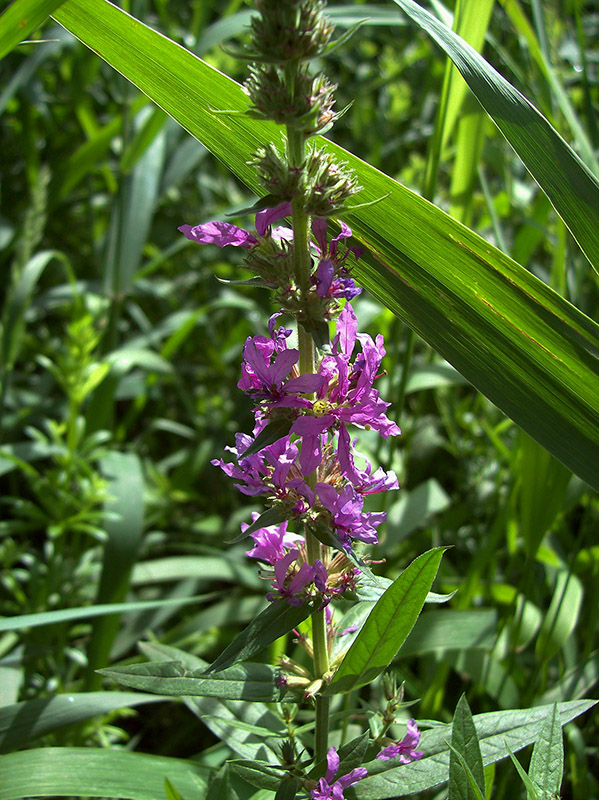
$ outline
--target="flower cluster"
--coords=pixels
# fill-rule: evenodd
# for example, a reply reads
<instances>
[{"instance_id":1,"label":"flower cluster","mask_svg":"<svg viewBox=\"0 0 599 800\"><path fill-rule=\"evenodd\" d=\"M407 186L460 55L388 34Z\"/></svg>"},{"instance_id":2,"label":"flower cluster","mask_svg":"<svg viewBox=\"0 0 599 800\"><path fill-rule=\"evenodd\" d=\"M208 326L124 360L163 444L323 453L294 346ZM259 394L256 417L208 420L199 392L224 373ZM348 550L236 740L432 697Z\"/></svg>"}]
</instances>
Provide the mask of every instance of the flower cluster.
<instances>
[{"instance_id":1,"label":"flower cluster","mask_svg":"<svg viewBox=\"0 0 599 800\"><path fill-rule=\"evenodd\" d=\"M284 226L273 227L277 222L291 214L291 203L286 201L273 208L258 212L255 219L256 229L253 233L228 222L214 221L195 226L183 225L178 228L188 239L200 244L213 244L219 247L233 246L246 250L246 265L257 274L262 284L274 291L276 300L284 311L294 316L306 326L322 330L322 322L331 319L338 313L340 301L351 300L362 292L351 277L347 262L350 255L355 259L360 257L362 249L358 247L346 247L343 241L351 236L351 230L344 222L340 223L341 231L327 243L327 219L316 216L312 224L313 240L311 244L311 253L314 266L310 291L307 296L303 297L296 283L291 254L292 231Z\"/></svg>"},{"instance_id":2,"label":"flower cluster","mask_svg":"<svg viewBox=\"0 0 599 800\"><path fill-rule=\"evenodd\" d=\"M237 433L235 446L226 448L237 458L235 462L216 459L211 462L235 480L236 487L248 496L263 496L270 506L278 508L286 522L279 526L251 527L255 545L247 554L267 564L263 574L273 582L269 599L284 599L295 606L319 594L325 607L333 596L354 585L358 573L347 560L346 568L332 578L322 561L309 563L303 541L287 531L287 520L304 525L319 540L349 554L356 543L376 544L378 526L385 520L385 513L364 511L365 495L399 488L395 473L373 468L355 450L350 431L352 427L375 430L384 437L400 434L398 426L385 415L389 404L383 401L375 387L385 350L382 338L358 333L357 318L349 302L359 291L345 269L347 255L360 256L358 248L344 246L352 231L342 222L339 234L327 239L327 220L318 218L312 222L314 267L312 277L314 296L330 304L346 301L337 318L335 336L313 374L298 374L299 350L289 345L293 330L277 324L281 311L269 318L268 335L249 336L244 345L239 386L255 403L255 426L252 435ZM274 224L291 212L289 203L257 213L255 234L228 223L214 222L194 227L183 226L179 229L193 242L242 247L252 253L266 243L278 242L281 254L292 241L292 231L283 227L273 229Z\"/></svg>"},{"instance_id":3,"label":"flower cluster","mask_svg":"<svg viewBox=\"0 0 599 800\"><path fill-rule=\"evenodd\" d=\"M357 783L368 776L367 768L359 767L342 776L337 778L340 767L340 758L335 748L331 747L327 754L327 769L324 777L320 778L317 784L311 791L311 800L344 800L344 789ZM422 758L423 753L414 749L419 744L420 736L415 720L410 719L407 724L407 734L401 742L387 746L377 755L377 759L388 760L398 757L403 765Z\"/></svg>"}]
</instances>

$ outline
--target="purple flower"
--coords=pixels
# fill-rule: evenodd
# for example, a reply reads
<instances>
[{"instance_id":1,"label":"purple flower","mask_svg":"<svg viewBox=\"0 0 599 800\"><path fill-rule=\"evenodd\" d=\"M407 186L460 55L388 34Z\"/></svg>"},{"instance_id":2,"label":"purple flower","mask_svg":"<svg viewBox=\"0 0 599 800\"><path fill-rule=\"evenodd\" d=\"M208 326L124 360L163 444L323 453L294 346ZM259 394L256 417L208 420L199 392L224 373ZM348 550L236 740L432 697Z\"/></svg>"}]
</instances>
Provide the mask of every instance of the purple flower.
<instances>
[{"instance_id":1,"label":"purple flower","mask_svg":"<svg viewBox=\"0 0 599 800\"><path fill-rule=\"evenodd\" d=\"M349 773L335 780L335 777L339 769L340 761L338 754L334 747L330 747L327 756L327 769L325 777L320 779L317 786L311 792L312 800L344 800L344 789L358 782L367 776L367 770L362 767L354 769Z\"/></svg>"},{"instance_id":2,"label":"purple flower","mask_svg":"<svg viewBox=\"0 0 599 800\"><path fill-rule=\"evenodd\" d=\"M327 220L323 218L315 218L312 224L312 231L317 242L320 259L315 276L317 294L321 297L342 297L349 301L362 292L349 275L345 262L349 252L353 252L356 260L362 252L362 248L348 248L343 256L338 256L338 245L341 239L349 238L352 234L351 229L344 222L340 222L341 232L327 244Z\"/></svg>"},{"instance_id":3,"label":"purple flower","mask_svg":"<svg viewBox=\"0 0 599 800\"><path fill-rule=\"evenodd\" d=\"M251 233L230 223L219 221L213 221L196 226L183 225L178 228L189 240L202 244L214 244L222 248L229 245L249 249L259 241Z\"/></svg>"},{"instance_id":4,"label":"purple flower","mask_svg":"<svg viewBox=\"0 0 599 800\"><path fill-rule=\"evenodd\" d=\"M214 244L222 248L228 245L250 249L260 240L248 231L230 223L221 221L212 221L197 226L183 225L178 228L188 239L200 244ZM273 209L267 209L256 214L255 223L258 236L263 237L267 235L273 222L283 217L291 215L291 204L286 202ZM284 235L280 238L289 238Z\"/></svg>"},{"instance_id":5,"label":"purple flower","mask_svg":"<svg viewBox=\"0 0 599 800\"><path fill-rule=\"evenodd\" d=\"M376 758L386 760L398 757L401 763L406 764L422 758L424 752L414 749L418 746L420 739L420 732L414 719L410 719L407 723L407 732L404 738L399 742L383 748Z\"/></svg>"},{"instance_id":6,"label":"purple flower","mask_svg":"<svg viewBox=\"0 0 599 800\"><path fill-rule=\"evenodd\" d=\"M288 520L279 525L260 528L249 535L254 539L254 547L246 552L247 556L259 559L271 565L282 559L289 551L296 548L296 543L303 540L301 536L287 531ZM252 512L252 522L259 518L259 513ZM250 525L242 523L241 528L244 533Z\"/></svg>"},{"instance_id":7,"label":"purple flower","mask_svg":"<svg viewBox=\"0 0 599 800\"><path fill-rule=\"evenodd\" d=\"M272 601L278 598L285 599L290 605L299 606L303 603L305 598L300 594L314 581L315 573L315 567L303 561L298 571L289 571L291 565L298 560L299 550L293 549L273 565L273 587L276 591L267 594L267 600Z\"/></svg>"},{"instance_id":8,"label":"purple flower","mask_svg":"<svg viewBox=\"0 0 599 800\"><path fill-rule=\"evenodd\" d=\"M382 512L362 512L364 500L362 496L358 494L350 484L346 485L339 494L331 484L317 483L315 487L315 491L323 506L332 514L335 533L340 542L345 549L349 550L354 539L370 544L377 544L377 536L375 527L381 524L386 518L386 514Z\"/></svg>"},{"instance_id":9,"label":"purple flower","mask_svg":"<svg viewBox=\"0 0 599 800\"><path fill-rule=\"evenodd\" d=\"M373 428L386 438L400 433L399 427L386 416L385 411L390 404L382 401L373 385L382 358L385 354L382 335L374 341L369 335L357 334L357 319L350 305L346 304L338 319L336 335L333 344L334 353L323 358L319 366L319 374L324 380L317 392L317 399L312 405L312 414L299 417L292 426L291 433L302 436L302 451L300 459L302 470L306 475L311 474L321 461L321 435L337 427L342 433L346 425L352 424L368 429ZM356 341L361 344L361 352L351 361ZM351 465L346 458L345 467L347 472L351 474ZM346 433L340 435L341 442Z\"/></svg>"},{"instance_id":10,"label":"purple flower","mask_svg":"<svg viewBox=\"0 0 599 800\"><path fill-rule=\"evenodd\" d=\"M288 377L299 358L299 351L295 349L288 349L286 339L291 333L290 329L279 328L275 330L274 321L278 315L273 315L269 322L270 337L261 336L247 337L243 350L242 376L237 386L257 400L264 400L269 408L280 407L309 408L312 403L298 395L316 392L323 384L324 378L314 374L306 374L293 378Z\"/></svg>"},{"instance_id":11,"label":"purple flower","mask_svg":"<svg viewBox=\"0 0 599 800\"><path fill-rule=\"evenodd\" d=\"M339 433L338 457L342 475L351 482L357 492L364 495L399 489L397 477L394 471L385 472L380 466L373 474L371 464L367 462L364 471L357 468L354 461L349 434L346 428L342 427ZM355 439L353 445L355 446Z\"/></svg>"}]
</instances>

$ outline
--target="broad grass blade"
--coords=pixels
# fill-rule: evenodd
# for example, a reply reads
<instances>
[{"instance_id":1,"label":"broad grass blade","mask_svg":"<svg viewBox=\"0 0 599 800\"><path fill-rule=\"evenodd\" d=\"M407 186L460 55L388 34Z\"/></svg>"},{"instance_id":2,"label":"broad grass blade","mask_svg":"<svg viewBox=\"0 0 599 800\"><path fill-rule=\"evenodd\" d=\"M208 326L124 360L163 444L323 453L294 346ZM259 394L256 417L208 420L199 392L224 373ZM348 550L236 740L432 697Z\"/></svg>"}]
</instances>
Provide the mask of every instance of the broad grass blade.
<instances>
[{"instance_id":1,"label":"broad grass blade","mask_svg":"<svg viewBox=\"0 0 599 800\"><path fill-rule=\"evenodd\" d=\"M322 146L355 169L363 190L362 201L382 201L346 215L348 222L374 255L360 259L355 271L362 284L451 363L461 374L532 436L593 487L599 487L599 326L498 250L422 198L335 145L321 140ZM135 83L252 188L257 189L256 175L246 162L259 146L280 139L280 129L272 124L255 122L243 114L215 113L215 109L241 111L247 108L247 99L240 87L187 51L102 0L67 0L55 18ZM599 195L597 183L576 157L567 150L576 191L575 206L591 204ZM594 210L584 225L599 242Z\"/></svg>"}]
</instances>

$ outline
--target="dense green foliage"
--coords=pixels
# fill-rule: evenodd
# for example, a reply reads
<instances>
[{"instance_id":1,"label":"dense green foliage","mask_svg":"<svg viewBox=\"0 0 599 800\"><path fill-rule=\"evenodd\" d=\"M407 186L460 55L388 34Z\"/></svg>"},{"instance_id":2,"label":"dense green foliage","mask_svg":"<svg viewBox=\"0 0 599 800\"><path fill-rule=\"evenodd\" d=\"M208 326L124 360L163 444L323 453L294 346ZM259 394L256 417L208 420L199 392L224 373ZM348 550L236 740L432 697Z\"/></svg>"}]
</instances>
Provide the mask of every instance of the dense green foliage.
<instances>
[{"instance_id":1,"label":"dense green foliage","mask_svg":"<svg viewBox=\"0 0 599 800\"><path fill-rule=\"evenodd\" d=\"M0 258L4 279L0 345L0 753L16 752L0 763L0 796L101 794L95 771L137 772L140 782L125 797L160 797L165 774L186 800L233 753L254 759L248 724L285 732L290 719L236 718L235 704L208 697L163 702L158 695L121 692L97 670L113 676L133 664L143 678L153 675L151 661L189 657L185 669L202 671L265 606L263 585L242 544L226 544L261 505L249 503L211 463L252 422L247 399L236 387L244 338L262 332L272 308L266 291L226 283L249 277L237 252L195 247L177 232L177 225L225 218L255 202L244 168L246 141L230 156L198 141L62 27L51 21L1 61ZM390 233L374 229L389 212L381 202L350 221L357 235L394 263L366 258L359 275L369 289L355 304L362 328L385 335L387 354L381 388L403 433L399 443L361 435L360 449L400 478L401 492L387 496L389 518L373 556L378 573L393 580L425 549L448 546L433 589L454 595L446 605L428 605L392 667L420 719L452 723L455 748L472 725L463 691L475 716L598 695L599 503L591 483L597 445L599 278L591 266L597 231L582 217L564 222L506 141L449 67L442 51L394 5L330 7L339 34L367 16L371 19L326 61L328 74L338 84L337 107L350 106L333 131L334 142L462 221L524 268L522 278L506 259L481 268L481 293L513 280L531 300L528 323L556 331L554 350L540 363L503 329L478 329L483 317L459 306L474 280L438 254L448 282L434 284L435 252L421 256L430 269L412 296L395 288L392 302L380 276L392 271L397 285L421 274L417 242L456 237L442 217L434 229L415 228L412 216ZM591 190L596 186L599 139L599 17L590 4L566 0L525 4L504 0L489 5L489 30L465 16L460 33L542 112L586 164ZM218 45L244 39L249 12L240 1L191 3L139 0L127 10L239 82L246 67ZM599 723L593 710L565 728L565 795L580 800L599 797ZM359 736L384 702L382 681L355 680L362 712L343 721L346 740ZM559 723L535 719L538 746L528 771L543 798L556 789L542 766ZM500 800L524 790L510 759L484 772ZM464 765L432 727L429 746L444 748L454 781ZM48 784L18 783L46 753ZM290 637L273 643L257 657L268 664L294 647ZM237 776L233 780L240 798L273 798L267 778L259 795ZM471 381L523 424L530 436L467 382ZM564 363L570 353L581 386L568 384ZM171 758L170 767L137 759L140 752ZM463 228L464 259L480 246ZM405 253L391 235L413 227ZM395 188L403 209L426 207ZM250 668L259 702L263 672ZM224 719L232 721L228 743L219 741ZM579 474L574 474L531 437L539 439ZM478 775L480 754L462 755ZM67 25L71 5L68 1L55 15ZM84 746L98 759L79 768ZM236 118L214 114L219 124L234 126ZM482 742L483 756L504 743ZM506 294L503 308L511 313L515 295ZM234 221L251 228L252 218L243 214ZM523 394L538 381L539 397ZM484 737L496 735L487 717ZM582 242L576 224L589 232Z\"/></svg>"}]
</instances>

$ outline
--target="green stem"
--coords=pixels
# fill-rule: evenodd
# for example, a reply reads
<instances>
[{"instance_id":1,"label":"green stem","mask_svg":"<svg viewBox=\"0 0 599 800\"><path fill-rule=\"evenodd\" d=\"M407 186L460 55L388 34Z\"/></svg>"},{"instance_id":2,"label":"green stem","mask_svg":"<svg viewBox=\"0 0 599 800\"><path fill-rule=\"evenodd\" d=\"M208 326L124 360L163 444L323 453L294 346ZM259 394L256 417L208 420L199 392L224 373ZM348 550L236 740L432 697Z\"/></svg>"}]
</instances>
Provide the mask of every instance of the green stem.
<instances>
[{"instance_id":1,"label":"green stem","mask_svg":"<svg viewBox=\"0 0 599 800\"><path fill-rule=\"evenodd\" d=\"M301 196L292 200L292 220L294 248L294 267L296 282L304 299L310 289L311 261L309 247L309 217L302 205ZM314 612L311 616L314 670L316 677L321 678L328 672L329 666L325 614L324 610ZM326 758L328 746L329 712L330 699L318 694L315 698L315 746L314 759L316 764ZM314 345L311 335L298 323L299 374L309 374L316 372ZM287 152L290 165L299 167L303 164L305 151L305 135L287 127ZM318 559L322 559L322 545L310 532L306 530L307 555L309 563L313 564ZM316 481L316 473L307 479L310 484L314 485Z\"/></svg>"}]
</instances>

